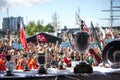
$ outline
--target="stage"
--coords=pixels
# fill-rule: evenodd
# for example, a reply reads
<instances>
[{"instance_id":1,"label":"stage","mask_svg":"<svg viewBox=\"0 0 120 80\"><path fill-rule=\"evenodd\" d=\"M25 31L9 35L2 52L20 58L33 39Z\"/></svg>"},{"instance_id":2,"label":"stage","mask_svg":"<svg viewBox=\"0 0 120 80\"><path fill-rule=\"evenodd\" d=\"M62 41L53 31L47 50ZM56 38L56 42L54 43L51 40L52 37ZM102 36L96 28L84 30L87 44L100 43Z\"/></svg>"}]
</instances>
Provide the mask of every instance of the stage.
<instances>
[{"instance_id":1,"label":"stage","mask_svg":"<svg viewBox=\"0 0 120 80\"><path fill-rule=\"evenodd\" d=\"M13 71L14 75L15 76L5 76L6 72L0 72L0 80L120 80L120 69L102 68L104 67L93 67L93 73L76 74L73 72L73 68L67 68L64 70L60 70L56 68L48 68L47 70L47 74L38 74L38 70L25 71L19 70L15 70Z\"/></svg>"}]
</instances>

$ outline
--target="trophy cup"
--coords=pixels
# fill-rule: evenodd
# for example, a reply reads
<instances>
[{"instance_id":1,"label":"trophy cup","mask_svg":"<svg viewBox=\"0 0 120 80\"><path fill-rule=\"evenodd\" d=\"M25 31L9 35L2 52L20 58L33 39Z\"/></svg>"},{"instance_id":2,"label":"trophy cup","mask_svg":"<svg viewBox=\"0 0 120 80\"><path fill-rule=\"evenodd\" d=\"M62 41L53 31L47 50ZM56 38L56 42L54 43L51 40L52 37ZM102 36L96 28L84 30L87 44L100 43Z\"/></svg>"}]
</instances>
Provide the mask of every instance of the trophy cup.
<instances>
[{"instance_id":1,"label":"trophy cup","mask_svg":"<svg viewBox=\"0 0 120 80\"><path fill-rule=\"evenodd\" d=\"M65 66L63 60L62 62L63 52L60 52L59 55L59 60L58 65L58 69L65 69Z\"/></svg>"},{"instance_id":2,"label":"trophy cup","mask_svg":"<svg viewBox=\"0 0 120 80\"><path fill-rule=\"evenodd\" d=\"M79 64L74 67L74 73L92 73L93 71L92 67L85 61L84 60L84 56L85 52L88 48L89 44L89 34L88 33L83 31L78 31L80 32L75 32L73 35L74 40L73 43L75 49L81 56L81 60Z\"/></svg>"},{"instance_id":3,"label":"trophy cup","mask_svg":"<svg viewBox=\"0 0 120 80\"><path fill-rule=\"evenodd\" d=\"M38 56L38 60L39 66L38 73L41 74L46 74L47 72L46 68L45 67L46 60L45 55L45 53L39 53Z\"/></svg>"},{"instance_id":4,"label":"trophy cup","mask_svg":"<svg viewBox=\"0 0 120 80\"><path fill-rule=\"evenodd\" d=\"M104 65L105 64L109 66L107 67L111 67L113 69L119 69L120 67L120 40L116 40L112 41L105 46L102 52L102 57Z\"/></svg>"},{"instance_id":5,"label":"trophy cup","mask_svg":"<svg viewBox=\"0 0 120 80\"><path fill-rule=\"evenodd\" d=\"M6 68L7 68L5 76L14 76L14 74L12 73L14 66L14 64L10 61L11 59L11 55L6 55L6 61L7 59Z\"/></svg>"},{"instance_id":6,"label":"trophy cup","mask_svg":"<svg viewBox=\"0 0 120 80\"><path fill-rule=\"evenodd\" d=\"M30 71L30 70L27 64L28 62L28 57L27 59L28 55L26 54L23 55L25 62L26 60L25 68L24 66L24 71Z\"/></svg>"}]
</instances>

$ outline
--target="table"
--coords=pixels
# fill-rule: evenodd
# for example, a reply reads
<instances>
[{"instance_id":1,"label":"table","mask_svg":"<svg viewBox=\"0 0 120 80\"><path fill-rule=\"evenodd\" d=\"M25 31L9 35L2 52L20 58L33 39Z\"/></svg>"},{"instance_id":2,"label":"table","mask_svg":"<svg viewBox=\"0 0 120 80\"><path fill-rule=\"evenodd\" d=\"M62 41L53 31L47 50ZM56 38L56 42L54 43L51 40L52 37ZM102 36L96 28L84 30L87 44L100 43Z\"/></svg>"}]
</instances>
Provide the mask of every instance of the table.
<instances>
[{"instance_id":1,"label":"table","mask_svg":"<svg viewBox=\"0 0 120 80\"><path fill-rule=\"evenodd\" d=\"M82 74L76 74L73 72L73 68L67 68L64 70L60 70L56 68L48 68L47 70L47 74L38 74L38 70L25 71L19 70L14 70L13 73L14 71L14 76L5 76L5 72L0 72L0 80L119 80L120 78L120 69L102 68L104 67L93 67L93 73L89 73L87 74L88 73Z\"/></svg>"}]
</instances>

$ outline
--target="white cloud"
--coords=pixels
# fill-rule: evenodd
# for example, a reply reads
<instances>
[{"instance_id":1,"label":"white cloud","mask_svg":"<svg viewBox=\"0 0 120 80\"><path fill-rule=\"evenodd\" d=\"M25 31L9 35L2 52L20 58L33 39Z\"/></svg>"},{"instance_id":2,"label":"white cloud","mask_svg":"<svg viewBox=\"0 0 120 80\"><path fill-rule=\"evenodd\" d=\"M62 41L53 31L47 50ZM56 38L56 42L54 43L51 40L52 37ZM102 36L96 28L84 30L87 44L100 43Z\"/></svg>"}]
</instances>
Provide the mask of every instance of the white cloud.
<instances>
[{"instance_id":1,"label":"white cloud","mask_svg":"<svg viewBox=\"0 0 120 80\"><path fill-rule=\"evenodd\" d=\"M3 8L7 6L7 1L5 0L0 0L0 11L5 9Z\"/></svg>"},{"instance_id":2,"label":"white cloud","mask_svg":"<svg viewBox=\"0 0 120 80\"><path fill-rule=\"evenodd\" d=\"M50 0L0 0L0 10L2 10L7 7L11 7L22 6L30 6L36 4L47 2L52 1Z\"/></svg>"}]
</instances>

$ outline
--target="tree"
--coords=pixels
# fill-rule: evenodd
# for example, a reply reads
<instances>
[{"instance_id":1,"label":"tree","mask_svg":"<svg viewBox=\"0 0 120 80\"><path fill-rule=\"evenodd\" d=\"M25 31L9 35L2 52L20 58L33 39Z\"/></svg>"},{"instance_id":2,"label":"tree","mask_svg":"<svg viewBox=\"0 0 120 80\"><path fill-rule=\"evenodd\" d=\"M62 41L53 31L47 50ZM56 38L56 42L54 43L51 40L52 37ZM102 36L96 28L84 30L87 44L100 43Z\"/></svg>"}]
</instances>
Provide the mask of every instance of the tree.
<instances>
[{"instance_id":1,"label":"tree","mask_svg":"<svg viewBox=\"0 0 120 80\"><path fill-rule=\"evenodd\" d=\"M28 36L30 36L34 34L35 34L36 25L34 21L30 21L26 27L26 29L25 29Z\"/></svg>"},{"instance_id":2,"label":"tree","mask_svg":"<svg viewBox=\"0 0 120 80\"><path fill-rule=\"evenodd\" d=\"M50 24L49 23L44 27L45 31L50 32L54 32L54 27Z\"/></svg>"},{"instance_id":3,"label":"tree","mask_svg":"<svg viewBox=\"0 0 120 80\"><path fill-rule=\"evenodd\" d=\"M36 32L44 32L44 27L39 20L38 20L36 28Z\"/></svg>"},{"instance_id":4,"label":"tree","mask_svg":"<svg viewBox=\"0 0 120 80\"><path fill-rule=\"evenodd\" d=\"M54 29L52 25L50 24L48 24L44 27L40 21L38 20L36 25L34 21L30 21L26 27L25 26L26 29L25 30L28 36L30 36L36 34L36 32L54 32Z\"/></svg>"}]
</instances>

